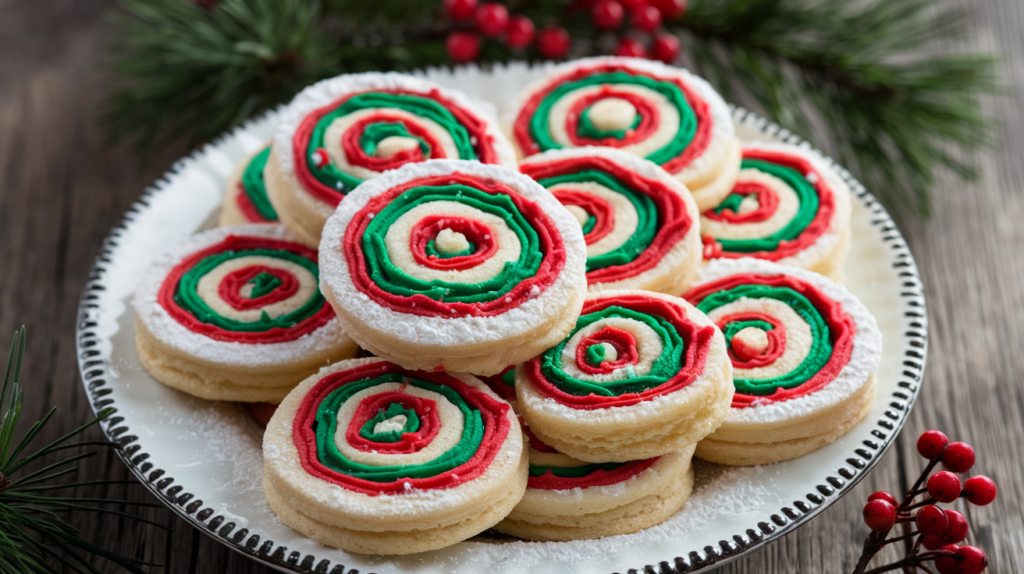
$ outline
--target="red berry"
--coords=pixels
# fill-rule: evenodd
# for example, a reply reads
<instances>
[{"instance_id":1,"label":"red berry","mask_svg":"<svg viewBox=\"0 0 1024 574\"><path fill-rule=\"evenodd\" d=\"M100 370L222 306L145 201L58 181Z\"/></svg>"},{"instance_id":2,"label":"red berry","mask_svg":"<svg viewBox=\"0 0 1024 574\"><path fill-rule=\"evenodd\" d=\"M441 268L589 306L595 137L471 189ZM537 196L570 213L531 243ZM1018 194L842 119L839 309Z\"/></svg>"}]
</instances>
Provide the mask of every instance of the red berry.
<instances>
[{"instance_id":1,"label":"red berry","mask_svg":"<svg viewBox=\"0 0 1024 574\"><path fill-rule=\"evenodd\" d=\"M982 475L978 475L967 479L964 484L963 495L971 503L981 506L989 504L996 498L997 492L995 482L990 478Z\"/></svg>"},{"instance_id":2,"label":"red berry","mask_svg":"<svg viewBox=\"0 0 1024 574\"><path fill-rule=\"evenodd\" d=\"M486 3L479 6L475 12L475 20L476 26L480 33L487 37L495 37L503 33L507 28L509 21L509 14L506 7L497 3Z\"/></svg>"},{"instance_id":3,"label":"red berry","mask_svg":"<svg viewBox=\"0 0 1024 574\"><path fill-rule=\"evenodd\" d=\"M647 50L643 43L637 39L626 37L621 40L615 52L615 56L643 58L647 56Z\"/></svg>"},{"instance_id":4,"label":"red berry","mask_svg":"<svg viewBox=\"0 0 1024 574\"><path fill-rule=\"evenodd\" d=\"M621 4L616 0L598 0L591 10L591 18L594 25L597 29L608 30L617 28L621 25L624 15L624 10Z\"/></svg>"},{"instance_id":5,"label":"red berry","mask_svg":"<svg viewBox=\"0 0 1024 574\"><path fill-rule=\"evenodd\" d=\"M507 29L506 43L513 49L521 49L529 46L533 40L535 32L534 24L528 17L522 16L516 16L510 19Z\"/></svg>"},{"instance_id":6,"label":"red berry","mask_svg":"<svg viewBox=\"0 0 1024 574\"><path fill-rule=\"evenodd\" d=\"M945 512L948 522L947 527L943 533L939 538L946 544L954 544L963 541L966 537L969 527L965 517L960 512L950 509L946 509Z\"/></svg>"},{"instance_id":7,"label":"red berry","mask_svg":"<svg viewBox=\"0 0 1024 574\"><path fill-rule=\"evenodd\" d=\"M919 531L927 536L932 535L938 536L943 534L948 524L948 518L942 509L934 505L929 505L921 508L916 514L915 521Z\"/></svg>"},{"instance_id":8,"label":"red berry","mask_svg":"<svg viewBox=\"0 0 1024 574\"><path fill-rule=\"evenodd\" d=\"M882 500L874 500L867 503L863 510L863 517L865 522L872 531L886 531L892 528L895 522L896 516L896 511L894 506L886 501Z\"/></svg>"},{"instance_id":9,"label":"red berry","mask_svg":"<svg viewBox=\"0 0 1024 574\"><path fill-rule=\"evenodd\" d=\"M570 49L571 39L567 31L563 28L554 26L543 29L537 36L537 47L542 56L551 59L559 59L565 56Z\"/></svg>"},{"instance_id":10,"label":"red berry","mask_svg":"<svg viewBox=\"0 0 1024 574\"><path fill-rule=\"evenodd\" d=\"M930 535L932 536L925 536L922 541L922 545L929 550L937 550L947 543L945 543L940 536Z\"/></svg>"},{"instance_id":11,"label":"red berry","mask_svg":"<svg viewBox=\"0 0 1024 574\"><path fill-rule=\"evenodd\" d=\"M475 33L463 31L454 31L446 38L446 51L453 60L460 63L473 61L477 59L480 51L480 39Z\"/></svg>"},{"instance_id":12,"label":"red berry","mask_svg":"<svg viewBox=\"0 0 1024 574\"><path fill-rule=\"evenodd\" d=\"M648 5L648 0L619 0L620 3L626 11L633 11L637 9Z\"/></svg>"},{"instance_id":13,"label":"red berry","mask_svg":"<svg viewBox=\"0 0 1024 574\"><path fill-rule=\"evenodd\" d=\"M895 507L898 506L898 502L893 495L887 492L883 491L879 491L869 495L868 500L869 502L875 500L883 500L888 502Z\"/></svg>"},{"instance_id":14,"label":"red berry","mask_svg":"<svg viewBox=\"0 0 1024 574\"><path fill-rule=\"evenodd\" d=\"M681 45L679 40L676 36L668 34L656 36L652 48L652 58L670 64L674 62L679 57L681 50Z\"/></svg>"},{"instance_id":15,"label":"red berry","mask_svg":"<svg viewBox=\"0 0 1024 574\"><path fill-rule=\"evenodd\" d=\"M974 465L975 459L975 454L973 448L968 444L961 442L955 442L948 445L941 455L943 464L952 471L960 473L967 472Z\"/></svg>"},{"instance_id":16,"label":"red berry","mask_svg":"<svg viewBox=\"0 0 1024 574\"><path fill-rule=\"evenodd\" d=\"M938 430L930 430L921 434L917 443L917 448L920 455L927 459L933 459L937 457L941 454L943 449L949 442L948 438L945 434Z\"/></svg>"},{"instance_id":17,"label":"red berry","mask_svg":"<svg viewBox=\"0 0 1024 574\"><path fill-rule=\"evenodd\" d=\"M660 11L665 20L671 20L679 17L685 12L686 6L686 0L650 0L650 4Z\"/></svg>"},{"instance_id":18,"label":"red berry","mask_svg":"<svg viewBox=\"0 0 1024 574\"><path fill-rule=\"evenodd\" d=\"M477 0L444 0L443 5L445 12L452 18L456 20L467 20L473 17L477 4Z\"/></svg>"},{"instance_id":19,"label":"red berry","mask_svg":"<svg viewBox=\"0 0 1024 574\"><path fill-rule=\"evenodd\" d=\"M985 570L988 564L987 557L981 549L973 546L962 546L957 549L955 560L957 574L979 574Z\"/></svg>"},{"instance_id":20,"label":"red berry","mask_svg":"<svg viewBox=\"0 0 1024 574\"><path fill-rule=\"evenodd\" d=\"M935 558L934 562L936 569L941 574L958 574L957 562L954 556L947 556L943 555ZM950 544L943 547L939 550L955 553L959 550L959 546Z\"/></svg>"},{"instance_id":21,"label":"red berry","mask_svg":"<svg viewBox=\"0 0 1024 574\"><path fill-rule=\"evenodd\" d=\"M939 502L946 503L953 502L959 497L961 490L961 483L959 478L951 472L945 471L939 471L930 476L927 481L927 489L930 496Z\"/></svg>"},{"instance_id":22,"label":"red berry","mask_svg":"<svg viewBox=\"0 0 1024 574\"><path fill-rule=\"evenodd\" d=\"M643 6L634 11L631 18L632 26L639 30L647 32L652 32L658 28L662 22L662 14L658 9L652 6Z\"/></svg>"}]
</instances>

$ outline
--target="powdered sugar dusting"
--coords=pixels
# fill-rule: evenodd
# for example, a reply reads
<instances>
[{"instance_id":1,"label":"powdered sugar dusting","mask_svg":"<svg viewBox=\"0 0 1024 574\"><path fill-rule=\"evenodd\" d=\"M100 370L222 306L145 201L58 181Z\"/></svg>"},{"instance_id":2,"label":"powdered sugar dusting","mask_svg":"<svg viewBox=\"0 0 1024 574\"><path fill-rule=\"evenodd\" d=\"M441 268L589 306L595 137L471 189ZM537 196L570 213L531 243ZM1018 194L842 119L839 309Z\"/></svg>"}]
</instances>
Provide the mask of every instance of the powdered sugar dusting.
<instances>
[{"instance_id":1,"label":"powdered sugar dusting","mask_svg":"<svg viewBox=\"0 0 1024 574\"><path fill-rule=\"evenodd\" d=\"M191 254L222 241L230 235L252 236L297 241L281 224L251 224L218 228L198 234L159 257L143 275L131 302L138 318L157 339L188 356L222 365L236 365L248 367L274 366L310 355L322 354L339 346L339 341L348 341L336 317L316 330L291 341L259 344L219 341L192 331L174 319L158 301L160 288L171 269Z\"/></svg>"},{"instance_id":2,"label":"powdered sugar dusting","mask_svg":"<svg viewBox=\"0 0 1024 574\"><path fill-rule=\"evenodd\" d=\"M882 337L874 317L863 303L844 287L816 273L751 258L734 259L715 259L700 271L697 287L702 283L739 273L755 273L770 276L787 275L809 282L829 297L841 303L845 312L850 315L856 326L853 350L849 361L834 380L818 391L798 398L766 404L757 404L743 409L731 409L728 423L769 423L798 418L835 405L849 398L866 384L870 375L877 371L882 355Z\"/></svg>"},{"instance_id":3,"label":"powdered sugar dusting","mask_svg":"<svg viewBox=\"0 0 1024 574\"><path fill-rule=\"evenodd\" d=\"M463 552L444 553L449 558L434 552L426 559L433 567L425 572L444 572L457 566L465 571L524 572L548 572L561 571L577 573L609 572L620 562L623 555L632 553L640 538L645 548L651 548L654 556L665 558L679 555L678 540L701 539L704 531L725 519L757 511L773 498L769 484L774 471L773 467L725 467L694 460L696 479L693 493L681 511L665 522L636 534L613 536L599 539L564 542L540 542L518 541L495 543L468 541ZM409 562L382 559L373 566L381 571L408 571ZM709 541L710 545L717 545L717 540Z\"/></svg>"},{"instance_id":4,"label":"powdered sugar dusting","mask_svg":"<svg viewBox=\"0 0 1024 574\"><path fill-rule=\"evenodd\" d=\"M411 163L361 184L339 204L336 212L328 219L321 236L320 250L321 290L346 303L341 311L349 313L363 324L370 325L400 340L423 345L465 347L468 341L474 341L477 345L510 340L536 329L538 321L549 321L563 314L567 302L577 301L582 305L580 294L585 288L586 247L581 228L575 219L550 192L525 175L503 167L459 160L430 160L419 163ZM566 262L559 277L544 290L531 291L531 298L517 307L494 317L463 316L443 318L400 313L378 304L356 288L352 281L347 261L341 249L348 222L373 198L400 184L420 178L457 173L500 181L524 197L538 204L558 229L565 246Z\"/></svg>"},{"instance_id":5,"label":"powdered sugar dusting","mask_svg":"<svg viewBox=\"0 0 1024 574\"><path fill-rule=\"evenodd\" d=\"M461 108L480 119L485 125L486 133L490 136L500 164L511 167L516 165L514 149L501 132L496 121L497 113L493 104L469 96L459 91L444 88L432 82L402 74L373 72L360 74L344 75L320 81L302 90L281 113L273 144L278 152L274 154L283 173L294 174L293 137L298 127L308 114L349 94L374 90L400 90L427 95L435 90Z\"/></svg>"}]
</instances>

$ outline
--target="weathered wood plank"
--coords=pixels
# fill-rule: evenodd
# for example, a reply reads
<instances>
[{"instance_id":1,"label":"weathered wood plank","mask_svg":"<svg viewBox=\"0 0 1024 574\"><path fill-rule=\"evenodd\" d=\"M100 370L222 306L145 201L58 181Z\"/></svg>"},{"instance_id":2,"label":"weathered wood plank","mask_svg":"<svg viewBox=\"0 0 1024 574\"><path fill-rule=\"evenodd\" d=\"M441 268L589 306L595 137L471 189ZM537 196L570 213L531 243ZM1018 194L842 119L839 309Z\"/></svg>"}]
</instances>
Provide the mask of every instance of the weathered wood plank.
<instances>
[{"instance_id":1,"label":"weathered wood plank","mask_svg":"<svg viewBox=\"0 0 1024 574\"><path fill-rule=\"evenodd\" d=\"M722 570L735 573L841 572L853 565L866 532L860 519L860 509L868 493L881 489L894 490L918 473L921 466L913 448L915 436L927 428L942 428L952 437L974 443L979 453L978 471L993 476L1000 485L1000 496L992 506L968 510L973 540L990 554L993 572L1024 571L1024 482L1019 473L1024 431L1024 386L1018 380L1024 368L1024 316L1024 258L1017 253L1024 240L1024 194L1019 193L1024 174L1024 35L1024 4L1016 0L976 1L979 47L1002 53L1010 96L990 102L1003 127L998 148L984 158L982 179L972 184L948 182L936 188L934 219L909 225L904 230L919 263L931 306L930 360L918 404L898 444L854 491L804 528ZM186 150L172 147L159 150L142 161L130 150L103 147L93 119L104 79L97 70L111 32L101 19L109 0L0 0L0 261L4 261L0 290L0 345L7 345L8 333L23 322L29 325L29 344L23 376L27 389L26 420L38 419L52 403L60 407L58 418L42 439L53 438L92 415L78 381L74 352L74 323L79 294L102 239L140 192ZM229 551L164 510L152 510L142 514L175 529L170 542L158 529L76 515L71 521L98 540L133 555L168 564L167 572L267 572L271 571ZM84 465L80 479L127 478L129 474L115 456L106 453ZM94 492L139 501L153 500L141 487L116 486Z\"/></svg>"}]
</instances>

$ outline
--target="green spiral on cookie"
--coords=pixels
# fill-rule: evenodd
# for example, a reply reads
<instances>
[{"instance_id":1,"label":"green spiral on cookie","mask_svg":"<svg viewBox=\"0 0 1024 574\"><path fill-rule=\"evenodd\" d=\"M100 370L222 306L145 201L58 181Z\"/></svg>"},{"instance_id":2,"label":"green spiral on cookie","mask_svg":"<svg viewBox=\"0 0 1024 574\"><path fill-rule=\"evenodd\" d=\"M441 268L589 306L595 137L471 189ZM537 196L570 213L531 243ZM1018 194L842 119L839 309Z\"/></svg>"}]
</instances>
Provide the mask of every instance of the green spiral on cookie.
<instances>
[{"instance_id":1,"label":"green spiral on cookie","mask_svg":"<svg viewBox=\"0 0 1024 574\"><path fill-rule=\"evenodd\" d=\"M270 146L266 146L247 162L243 170L239 184L239 193L236 198L236 202L240 210L247 220L255 223L274 222L279 220L278 214L269 200L263 173L270 154Z\"/></svg>"},{"instance_id":2,"label":"green spiral on cookie","mask_svg":"<svg viewBox=\"0 0 1024 574\"><path fill-rule=\"evenodd\" d=\"M619 306L610 306L601 310L581 316L569 337L542 355L542 371L548 380L566 393L578 396L592 395L614 397L629 393L640 393L665 384L681 370L685 344L671 323L662 317Z\"/></svg>"},{"instance_id":3,"label":"green spiral on cookie","mask_svg":"<svg viewBox=\"0 0 1024 574\"><path fill-rule=\"evenodd\" d=\"M296 175L305 189L324 201L334 204L363 181L406 164L431 159L454 159L477 160L486 163L500 163L493 138L488 132L488 121L476 115L436 89L420 93L406 90L381 88L362 91L348 95L307 115L296 131L293 140L296 163Z\"/></svg>"},{"instance_id":4,"label":"green spiral on cookie","mask_svg":"<svg viewBox=\"0 0 1024 574\"><path fill-rule=\"evenodd\" d=\"M558 276L565 264L565 248L559 231L538 204L497 183L484 181L464 174L424 178L408 187L402 186L374 198L356 214L346 230L343 245L354 285L377 302L397 311L425 316L461 317L467 315L494 315L503 313L542 293Z\"/></svg>"},{"instance_id":5,"label":"green spiral on cookie","mask_svg":"<svg viewBox=\"0 0 1024 574\"><path fill-rule=\"evenodd\" d=\"M315 252L296 243L263 237L230 235L221 242L191 255L175 266L164 281L159 294L160 304L181 324L190 330L218 340L255 343L281 342L298 338L311 332L334 316L318 288L319 273Z\"/></svg>"},{"instance_id":6,"label":"green spiral on cookie","mask_svg":"<svg viewBox=\"0 0 1024 574\"><path fill-rule=\"evenodd\" d=\"M777 145L770 147L751 146L744 148L740 172L731 192L719 205L703 213L701 227L704 237L704 259L751 257L776 261L793 256L813 246L823 234L832 231L832 220L836 207L835 191L816 165L805 156L806 152L794 146Z\"/></svg>"},{"instance_id":7,"label":"green spiral on cookie","mask_svg":"<svg viewBox=\"0 0 1024 574\"><path fill-rule=\"evenodd\" d=\"M333 471L356 478L377 482L393 482L403 478L426 478L450 471L468 462L480 447L484 434L484 425L479 412L471 407L458 392L448 387L392 373L344 386L327 396L317 408L317 452L320 462ZM377 465L360 462L339 449L335 439L339 423L339 409L358 392L385 384L395 383L429 391L442 397L459 412L463 427L457 442L434 458L419 464L404 461L390 465ZM402 397L395 395L395 401L378 407L376 416L360 425L359 437L370 443L392 447L391 452L397 452L394 448L406 435L414 435L421 429L421 420L414 408L408 408L398 400ZM398 428L381 432L373 431L389 421L401 421L392 426ZM427 410L423 415L425 419L432 414Z\"/></svg>"},{"instance_id":8,"label":"green spiral on cookie","mask_svg":"<svg viewBox=\"0 0 1024 574\"><path fill-rule=\"evenodd\" d=\"M660 77L642 70L615 63L603 63L579 68L555 78L531 95L522 107L513 125L513 137L525 155L556 149L593 145L619 148L662 165L671 173L680 171L704 152L710 141L711 119L708 104L679 77Z\"/></svg>"},{"instance_id":9,"label":"green spiral on cookie","mask_svg":"<svg viewBox=\"0 0 1024 574\"><path fill-rule=\"evenodd\" d=\"M569 202L584 194L573 189L572 183L597 184L587 187L605 196L616 194L606 198L598 196L597 201L604 199L601 206L616 203L609 209L596 209L586 213L586 220L580 223L589 246L612 234L624 237L621 241L588 255L586 267L589 272L609 267L626 265L639 257L651 244L659 228L659 211L655 200L650 196L633 190L612 174L602 171L591 169L538 180L540 184L552 191L564 204L575 205ZM589 199L596 204L591 193L591 198L585 197L580 203Z\"/></svg>"},{"instance_id":10,"label":"green spiral on cookie","mask_svg":"<svg viewBox=\"0 0 1024 574\"><path fill-rule=\"evenodd\" d=\"M373 496L423 490L447 489L473 480L487 471L495 455L502 447L511 428L508 405L482 390L443 373L420 373L407 371L391 363L378 361L365 363L322 377L304 396L294 419L293 434L303 467L310 474L345 489Z\"/></svg>"},{"instance_id":11,"label":"green spiral on cookie","mask_svg":"<svg viewBox=\"0 0 1024 574\"><path fill-rule=\"evenodd\" d=\"M752 273L739 273L699 285L685 297L717 324L725 336L733 366L733 381L736 391L732 407L737 408L797 398L819 390L836 378L849 359L855 330L852 320L840 304L810 282L786 275L760 275Z\"/></svg>"},{"instance_id":12,"label":"green spiral on cookie","mask_svg":"<svg viewBox=\"0 0 1024 574\"><path fill-rule=\"evenodd\" d=\"M693 322L685 304L677 299L641 291L622 291L593 296L586 302L574 329L562 342L523 365L524 374L538 391L567 407L579 409L590 409L632 405L685 389L702 375L715 333L714 327Z\"/></svg>"}]
</instances>

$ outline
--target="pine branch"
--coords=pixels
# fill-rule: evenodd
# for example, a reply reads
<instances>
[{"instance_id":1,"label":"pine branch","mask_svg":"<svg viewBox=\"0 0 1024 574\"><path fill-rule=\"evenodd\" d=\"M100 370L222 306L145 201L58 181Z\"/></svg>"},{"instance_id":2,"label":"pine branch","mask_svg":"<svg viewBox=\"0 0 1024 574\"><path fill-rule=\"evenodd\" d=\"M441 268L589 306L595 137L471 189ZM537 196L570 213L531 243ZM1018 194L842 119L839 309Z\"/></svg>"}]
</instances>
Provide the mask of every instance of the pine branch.
<instances>
[{"instance_id":1,"label":"pine branch","mask_svg":"<svg viewBox=\"0 0 1024 574\"><path fill-rule=\"evenodd\" d=\"M319 3L313 0L222 0L212 12L183 0L122 0L123 13L113 19L124 32L124 38L112 47L115 52L133 54L116 62L112 69L123 79L104 106L101 118L112 138L138 137L145 144L158 135L192 134L199 139L211 138L228 126L238 124L259 111L288 100L302 86L332 73L338 62L316 25L320 17Z\"/></svg>"},{"instance_id":2,"label":"pine branch","mask_svg":"<svg viewBox=\"0 0 1024 574\"><path fill-rule=\"evenodd\" d=\"M112 504L124 507L160 507L160 504L81 496L52 496L41 493L50 490L104 484L121 484L126 481L91 481L76 483L53 483L54 479L77 472L77 466L68 466L92 456L95 452L84 452L71 455L33 470L24 470L28 465L56 452L88 446L117 446L106 441L69 442L111 413L109 409L100 412L96 418L37 450L19 458L51 419L54 410L29 427L16 446L14 439L21 412L24 392L19 388L18 379L25 344L24 326L15 335L0 394L0 398L8 408L0 416L0 572L45 573L54 571L51 565L57 564L67 571L83 573L99 573L93 562L99 557L128 572L143 574L142 567L154 564L107 550L83 539L77 530L61 518L59 513L87 512L102 516L126 518L166 530L164 525L144 519L129 512L103 507Z\"/></svg>"},{"instance_id":3,"label":"pine branch","mask_svg":"<svg viewBox=\"0 0 1024 574\"><path fill-rule=\"evenodd\" d=\"M980 111L981 96L997 91L996 64L991 56L937 51L935 42L965 37L969 15L935 0L692 0L684 18L671 24L673 31L686 37L686 51L695 68L729 100L764 113L781 125L822 145L898 215L928 213L928 192L944 168L964 179L975 175L971 152L992 142L992 122ZM377 70L408 70L449 64L443 42L451 31L468 26L443 17L439 1L373 0L219 0L209 11L186 0L120 0L124 12L115 19L125 36L114 48L122 56L113 67L120 80L105 103L102 119L112 139L137 139L145 144L160 136L185 137L196 143L212 138L257 113L286 101L309 83L335 74ZM586 11L572 0L505 0L510 11L530 17L540 27L555 22L572 33L575 56L607 53L615 46L614 34L596 32ZM535 48L515 52L496 39L483 42L480 63L539 59Z\"/></svg>"},{"instance_id":4,"label":"pine branch","mask_svg":"<svg viewBox=\"0 0 1024 574\"><path fill-rule=\"evenodd\" d=\"M688 44L697 72L706 76L727 99L757 108L789 129L813 140L828 142L838 161L857 175L898 214L926 214L929 209L928 193L943 166L962 178L974 177L975 169L965 155L992 142L992 121L981 112L980 97L997 91L995 58L976 54L937 52L935 42L962 39L968 31L969 14L928 0L884 0L862 3L841 0L703 0L693 3L681 23L692 39Z\"/></svg>"}]
</instances>

